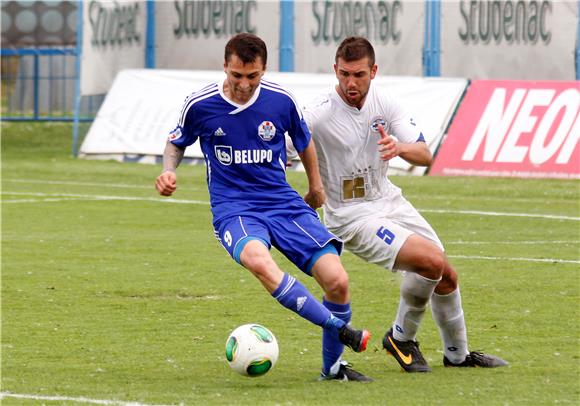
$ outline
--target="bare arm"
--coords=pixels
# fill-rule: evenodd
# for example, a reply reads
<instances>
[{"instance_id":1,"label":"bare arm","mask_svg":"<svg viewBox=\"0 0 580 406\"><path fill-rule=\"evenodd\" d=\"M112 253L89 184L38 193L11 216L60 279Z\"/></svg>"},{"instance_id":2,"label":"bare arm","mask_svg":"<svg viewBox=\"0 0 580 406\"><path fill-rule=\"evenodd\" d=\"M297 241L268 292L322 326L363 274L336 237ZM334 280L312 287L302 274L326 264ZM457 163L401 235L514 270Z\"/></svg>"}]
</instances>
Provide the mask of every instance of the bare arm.
<instances>
[{"instance_id":1,"label":"bare arm","mask_svg":"<svg viewBox=\"0 0 580 406\"><path fill-rule=\"evenodd\" d=\"M387 161L397 156L399 156L410 164L420 166L429 166L432 162L432 155L425 142L418 142L411 144L398 143L395 139L387 135L383 127L379 125L379 131L381 138L378 142L382 160Z\"/></svg>"},{"instance_id":2,"label":"bare arm","mask_svg":"<svg viewBox=\"0 0 580 406\"><path fill-rule=\"evenodd\" d=\"M184 156L184 149L176 146L170 142L167 142L164 152L163 159L163 172L156 178L156 188L159 193L164 196L171 196L177 187L176 182L177 180L175 171Z\"/></svg>"},{"instance_id":3,"label":"bare arm","mask_svg":"<svg viewBox=\"0 0 580 406\"><path fill-rule=\"evenodd\" d=\"M308 147L302 151L299 155L305 169L309 184L309 190L304 199L308 205L314 209L321 207L326 200L326 197L319 170L318 161L314 144L311 138Z\"/></svg>"}]
</instances>

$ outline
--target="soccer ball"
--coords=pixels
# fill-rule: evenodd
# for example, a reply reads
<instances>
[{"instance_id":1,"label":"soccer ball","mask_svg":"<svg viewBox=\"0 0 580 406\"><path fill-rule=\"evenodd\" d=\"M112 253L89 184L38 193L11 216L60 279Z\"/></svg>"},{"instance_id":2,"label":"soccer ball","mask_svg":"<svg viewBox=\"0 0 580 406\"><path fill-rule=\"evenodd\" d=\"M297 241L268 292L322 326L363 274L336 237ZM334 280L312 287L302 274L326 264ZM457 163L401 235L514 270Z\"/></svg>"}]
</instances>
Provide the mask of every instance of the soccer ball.
<instances>
[{"instance_id":1,"label":"soccer ball","mask_svg":"<svg viewBox=\"0 0 580 406\"><path fill-rule=\"evenodd\" d=\"M273 368L278 358L279 350L277 341L274 335L266 328L257 324L246 324L236 328L229 336L226 343L226 358L231 368L238 373L245 376L255 377L263 375Z\"/></svg>"}]
</instances>

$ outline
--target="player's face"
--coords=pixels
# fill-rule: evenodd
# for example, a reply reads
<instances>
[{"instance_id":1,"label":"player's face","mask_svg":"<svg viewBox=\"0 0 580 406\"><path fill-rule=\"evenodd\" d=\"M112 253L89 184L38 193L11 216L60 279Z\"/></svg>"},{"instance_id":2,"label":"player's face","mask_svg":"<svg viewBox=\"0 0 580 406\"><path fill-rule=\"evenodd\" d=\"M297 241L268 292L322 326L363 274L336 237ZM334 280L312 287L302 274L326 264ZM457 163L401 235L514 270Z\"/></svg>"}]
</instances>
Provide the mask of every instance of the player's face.
<instances>
[{"instance_id":1,"label":"player's face","mask_svg":"<svg viewBox=\"0 0 580 406\"><path fill-rule=\"evenodd\" d=\"M334 69L339 82L338 87L339 94L346 103L354 107L362 108L365 99L370 87L371 81L375 77L377 70L377 65L370 66L368 56L359 60L348 62L339 57L338 63L334 65Z\"/></svg>"},{"instance_id":2,"label":"player's face","mask_svg":"<svg viewBox=\"0 0 580 406\"><path fill-rule=\"evenodd\" d=\"M245 64L239 59L237 55L232 54L229 59L224 64L224 70L226 74L226 95L233 101L239 104L244 104L248 102L253 95L259 84L262 77L265 72L265 67L260 56L254 62Z\"/></svg>"}]
</instances>

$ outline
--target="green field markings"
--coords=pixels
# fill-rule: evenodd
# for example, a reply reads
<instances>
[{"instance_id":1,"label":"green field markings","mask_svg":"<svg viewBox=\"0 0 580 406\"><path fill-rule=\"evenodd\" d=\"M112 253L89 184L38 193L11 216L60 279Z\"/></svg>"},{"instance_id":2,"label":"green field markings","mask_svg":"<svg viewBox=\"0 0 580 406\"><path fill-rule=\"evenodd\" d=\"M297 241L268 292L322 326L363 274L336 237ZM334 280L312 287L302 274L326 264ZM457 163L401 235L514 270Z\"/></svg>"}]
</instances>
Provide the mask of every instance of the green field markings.
<instances>
[{"instance_id":1,"label":"green field markings","mask_svg":"<svg viewBox=\"0 0 580 406\"><path fill-rule=\"evenodd\" d=\"M43 197L43 199L16 199L2 200L3 203L30 203L53 202L77 200L90 201L100 201L98 200L110 201L114 200L121 201L142 201L168 203L183 204L205 205L209 205L209 201L176 199L174 198L150 197L124 196L112 195L75 194L69 193L51 193L29 192L22 192L2 191L2 195L27 196L32 196Z\"/></svg>"},{"instance_id":2,"label":"green field markings","mask_svg":"<svg viewBox=\"0 0 580 406\"><path fill-rule=\"evenodd\" d=\"M503 245L507 245L511 244L516 245L526 245L549 244L562 244L564 245L579 244L580 240L546 240L514 241L502 241L499 243L496 241L467 241L461 240L459 241L446 241L444 245L495 245L499 244Z\"/></svg>"},{"instance_id":3,"label":"green field markings","mask_svg":"<svg viewBox=\"0 0 580 406\"><path fill-rule=\"evenodd\" d=\"M565 263L580 264L580 260L570 260L555 258L534 258L512 257L503 257L489 256L467 255L456 255L448 255L448 257L453 258L461 259L480 260L508 261L516 261L535 262L558 263Z\"/></svg>"},{"instance_id":4,"label":"green field markings","mask_svg":"<svg viewBox=\"0 0 580 406\"><path fill-rule=\"evenodd\" d=\"M391 177L418 209L443 209L450 213L423 213L445 244L459 275L470 349L493 353L509 361L511 366L494 370L444 368L441 338L429 311L425 315L417 339L434 372L420 376L401 373L397 363L387 357L380 342L397 311L401 275L363 261L346 250L341 258L349 276L354 324L374 332L368 350L360 355L347 351L344 356L358 370L376 379L371 385L316 382L321 366L321 330L278 305L247 270L232 260L214 237L204 167L179 167L179 188L173 200L158 196L153 186L162 166L70 158L71 125L42 123L2 124L2 240L2 352L1 403L7 406L98 404L127 406L172 405L386 405L419 406L446 405L487 406L580 405L580 327L578 307L580 300L580 228L580 185L578 181L444 177ZM223 352L230 332L239 324L260 323L276 334L280 348L279 363L264 377L254 381L231 372ZM289 272L321 298L320 287L274 249L273 256L285 272ZM301 194L308 190L305 174L291 172L286 176ZM510 213L569 217L573 220L514 216ZM464 210L511 214L507 216L451 213ZM45 193L39 196L7 193ZM34 204L15 203L29 198ZM551 258L572 262L550 262Z\"/></svg>"},{"instance_id":5,"label":"green field markings","mask_svg":"<svg viewBox=\"0 0 580 406\"><path fill-rule=\"evenodd\" d=\"M81 194L59 193L23 192L7 191L2 191L2 194L47 197L44 199L27 199L3 200L4 203L30 203L46 201L51 202L59 201L58 198L64 198L61 200L118 200L141 201L148 201L181 204L197 204L210 205L209 201L185 199L167 198L160 198L129 196L105 195ZM519 217L560 220L575 221L580 221L580 217L551 214L527 213L503 212L475 210L432 209L430 208L418 208L419 212L442 214L455 214L504 217Z\"/></svg>"},{"instance_id":6,"label":"green field markings","mask_svg":"<svg viewBox=\"0 0 580 406\"><path fill-rule=\"evenodd\" d=\"M114 400L94 399L83 397L55 396L26 394L21 394L6 392L0 392L0 400L6 400L6 398L40 401L61 402L71 402L85 404L93 404L111 406L172 406L170 405L156 405L137 402L129 401L131 402Z\"/></svg>"},{"instance_id":7,"label":"green field markings","mask_svg":"<svg viewBox=\"0 0 580 406\"><path fill-rule=\"evenodd\" d=\"M469 215L492 216L515 217L520 217L535 218L548 219L563 220L576 221L580 221L580 217L556 215L554 214L525 213L503 212L488 211L474 210L462 210L440 209L436 209L418 208L419 212L442 214L458 214Z\"/></svg>"}]
</instances>

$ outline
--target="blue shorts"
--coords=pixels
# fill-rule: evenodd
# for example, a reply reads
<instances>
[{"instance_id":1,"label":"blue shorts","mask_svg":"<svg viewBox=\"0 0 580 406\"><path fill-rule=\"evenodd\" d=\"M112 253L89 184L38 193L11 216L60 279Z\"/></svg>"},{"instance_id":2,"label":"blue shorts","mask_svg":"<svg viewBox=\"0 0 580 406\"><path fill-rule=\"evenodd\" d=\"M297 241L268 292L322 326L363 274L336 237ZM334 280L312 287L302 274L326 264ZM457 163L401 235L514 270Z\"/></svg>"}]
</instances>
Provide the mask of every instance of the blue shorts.
<instances>
[{"instance_id":1,"label":"blue shorts","mask_svg":"<svg viewBox=\"0 0 580 406\"><path fill-rule=\"evenodd\" d=\"M256 240L263 242L269 249L272 245L283 254L300 269L308 274L312 265L308 261L325 246L331 243L339 254L342 250L342 241L324 227L314 211L305 211L298 213L282 213L275 211L265 211L257 213L245 213L239 216L226 218L214 224L216 237L236 262L240 263L240 254L247 241Z\"/></svg>"}]
</instances>

